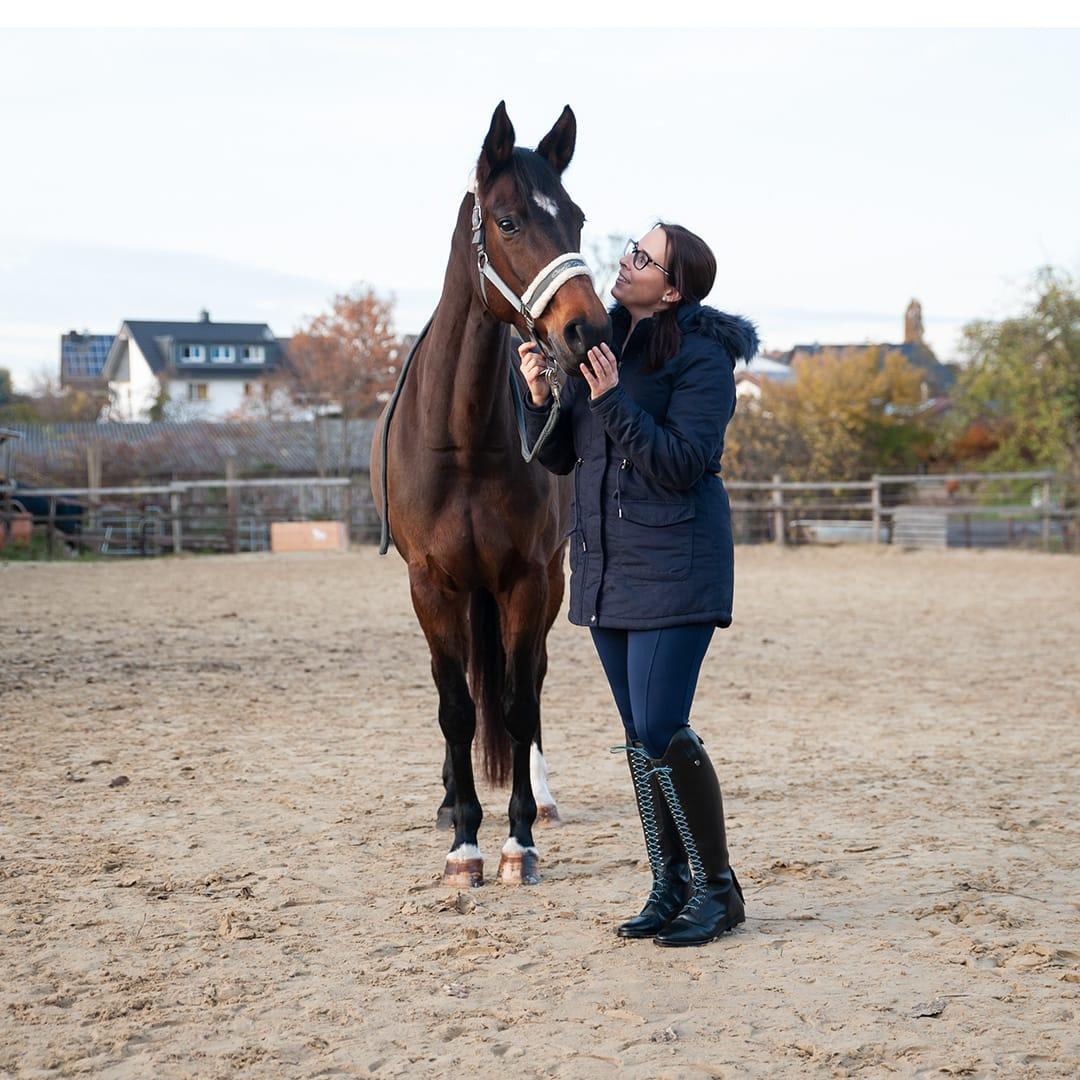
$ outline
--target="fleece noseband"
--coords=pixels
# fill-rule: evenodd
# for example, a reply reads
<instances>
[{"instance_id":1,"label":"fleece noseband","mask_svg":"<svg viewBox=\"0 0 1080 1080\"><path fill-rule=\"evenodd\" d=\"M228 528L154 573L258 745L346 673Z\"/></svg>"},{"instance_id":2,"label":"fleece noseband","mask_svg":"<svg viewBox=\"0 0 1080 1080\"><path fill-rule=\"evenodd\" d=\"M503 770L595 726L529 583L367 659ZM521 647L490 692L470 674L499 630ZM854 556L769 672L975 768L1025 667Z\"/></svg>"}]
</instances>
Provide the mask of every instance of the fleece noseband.
<instances>
[{"instance_id":1,"label":"fleece noseband","mask_svg":"<svg viewBox=\"0 0 1080 1080\"><path fill-rule=\"evenodd\" d=\"M474 201L471 224L473 244L476 248L477 265L480 278L480 290L483 301L487 305L486 282L490 282L523 318L529 335L547 355L547 351L535 337L534 325L562 285L577 276L591 276L591 272L580 252L567 252L558 256L539 271L520 297L510 288L491 265L485 245L485 233L483 215L478 193L474 190Z\"/></svg>"}]
</instances>

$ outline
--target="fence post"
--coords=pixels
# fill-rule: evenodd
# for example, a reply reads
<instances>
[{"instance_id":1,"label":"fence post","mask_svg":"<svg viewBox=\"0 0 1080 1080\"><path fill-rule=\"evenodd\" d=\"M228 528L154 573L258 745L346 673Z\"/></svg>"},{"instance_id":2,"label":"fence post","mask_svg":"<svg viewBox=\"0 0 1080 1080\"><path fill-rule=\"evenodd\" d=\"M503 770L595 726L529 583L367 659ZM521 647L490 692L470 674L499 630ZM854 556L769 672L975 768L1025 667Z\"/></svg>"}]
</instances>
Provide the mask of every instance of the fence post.
<instances>
[{"instance_id":1,"label":"fence post","mask_svg":"<svg viewBox=\"0 0 1080 1080\"><path fill-rule=\"evenodd\" d=\"M97 489L101 487L102 475L102 457L100 444L95 444L88 447L86 452L88 488ZM87 528L91 534L96 533L98 526L98 513L99 497L95 494L90 494L88 501Z\"/></svg>"},{"instance_id":2,"label":"fence post","mask_svg":"<svg viewBox=\"0 0 1080 1080\"><path fill-rule=\"evenodd\" d=\"M236 554L239 550L239 539L237 529L237 497L234 483L237 478L236 458L230 455L225 462L226 501L227 505L227 542L230 550Z\"/></svg>"},{"instance_id":3,"label":"fence post","mask_svg":"<svg viewBox=\"0 0 1080 1080\"><path fill-rule=\"evenodd\" d=\"M784 515L783 490L777 486L771 490L771 500L773 507L774 542L782 546L786 543ZM773 484L778 485L782 482L781 474L777 473L773 477Z\"/></svg>"},{"instance_id":4,"label":"fence post","mask_svg":"<svg viewBox=\"0 0 1080 1080\"><path fill-rule=\"evenodd\" d=\"M313 418L313 426L315 449L316 473L320 479L326 477L326 450L323 417L317 412Z\"/></svg>"},{"instance_id":5,"label":"fence post","mask_svg":"<svg viewBox=\"0 0 1080 1080\"><path fill-rule=\"evenodd\" d=\"M1042 538L1044 551L1049 551L1051 538L1052 486L1048 479L1042 486Z\"/></svg>"},{"instance_id":6,"label":"fence post","mask_svg":"<svg viewBox=\"0 0 1080 1080\"><path fill-rule=\"evenodd\" d=\"M882 503L881 496L882 492L881 477L875 473L872 477L873 486L871 494L872 528L872 542L876 545L881 544L881 525L882 521L881 514Z\"/></svg>"},{"instance_id":7,"label":"fence post","mask_svg":"<svg viewBox=\"0 0 1080 1080\"><path fill-rule=\"evenodd\" d=\"M50 496L49 501L49 509L47 527L47 559L51 560L55 557L54 551L56 516L56 496Z\"/></svg>"},{"instance_id":8,"label":"fence post","mask_svg":"<svg viewBox=\"0 0 1080 1080\"><path fill-rule=\"evenodd\" d=\"M181 494L180 489L174 486L170 494L170 506L173 553L179 555L182 550Z\"/></svg>"},{"instance_id":9,"label":"fence post","mask_svg":"<svg viewBox=\"0 0 1080 1080\"><path fill-rule=\"evenodd\" d=\"M350 475L350 483L342 487L342 516L344 523L346 546L351 542L351 509L352 501L351 497L352 489L352 480Z\"/></svg>"}]
</instances>

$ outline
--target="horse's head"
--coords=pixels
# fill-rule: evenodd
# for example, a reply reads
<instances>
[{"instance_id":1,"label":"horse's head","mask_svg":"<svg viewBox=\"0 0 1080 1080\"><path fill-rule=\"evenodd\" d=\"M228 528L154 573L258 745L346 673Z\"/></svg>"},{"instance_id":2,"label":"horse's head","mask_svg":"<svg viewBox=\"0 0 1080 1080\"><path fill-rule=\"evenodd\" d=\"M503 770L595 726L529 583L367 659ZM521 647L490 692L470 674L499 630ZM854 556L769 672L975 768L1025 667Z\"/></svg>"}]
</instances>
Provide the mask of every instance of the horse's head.
<instances>
[{"instance_id":1,"label":"horse's head","mask_svg":"<svg viewBox=\"0 0 1080 1080\"><path fill-rule=\"evenodd\" d=\"M561 256L579 251L584 214L564 189L561 178L574 153L577 122L569 105L535 151L515 147L515 133L502 101L493 116L476 169L476 192L484 225L484 247L492 269L519 298L533 284L536 298L545 292L543 279L536 278ZM533 332L547 346L564 372L580 377L579 367L590 348L611 339L611 323L589 276L570 276L557 285L558 265L553 271L557 278L546 288L550 298L535 321ZM477 275L475 281L493 314L525 334L528 330L526 318L502 293Z\"/></svg>"}]
</instances>

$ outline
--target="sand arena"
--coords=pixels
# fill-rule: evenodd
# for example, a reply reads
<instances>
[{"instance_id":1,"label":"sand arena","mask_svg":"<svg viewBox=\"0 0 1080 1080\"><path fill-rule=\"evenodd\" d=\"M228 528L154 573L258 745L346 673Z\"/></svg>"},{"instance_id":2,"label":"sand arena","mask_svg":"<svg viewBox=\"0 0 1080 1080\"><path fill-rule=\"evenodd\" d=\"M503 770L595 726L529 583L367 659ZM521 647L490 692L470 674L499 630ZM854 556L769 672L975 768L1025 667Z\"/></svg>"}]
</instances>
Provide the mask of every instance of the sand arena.
<instances>
[{"instance_id":1,"label":"sand arena","mask_svg":"<svg viewBox=\"0 0 1080 1080\"><path fill-rule=\"evenodd\" d=\"M620 728L588 636L560 618L550 638L551 668L544 699L545 748L564 827L537 832L543 884L450 892L439 881L448 835L434 830L442 752L425 644L411 611L403 563L367 548L336 557L241 556L117 563L0 565L0 1074L21 1077L500 1076L755 1077L1075 1076L1078 1072L1077 751L1080 740L1080 559L1014 553L738 549L735 626L717 634L704 667L694 715L724 785L731 857L746 891L747 924L704 950L661 950L611 934L647 892L647 866L623 758L607 753ZM480 789L486 815L480 841L493 879L509 792Z\"/></svg>"}]
</instances>

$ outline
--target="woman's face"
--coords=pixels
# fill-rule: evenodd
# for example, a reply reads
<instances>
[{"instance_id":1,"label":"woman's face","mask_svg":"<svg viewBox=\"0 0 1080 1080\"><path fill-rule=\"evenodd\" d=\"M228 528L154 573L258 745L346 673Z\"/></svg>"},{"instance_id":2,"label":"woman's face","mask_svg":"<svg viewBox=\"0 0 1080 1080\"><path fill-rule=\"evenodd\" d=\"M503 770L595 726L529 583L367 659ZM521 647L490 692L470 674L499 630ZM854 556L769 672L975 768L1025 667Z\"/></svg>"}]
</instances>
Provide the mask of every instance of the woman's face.
<instances>
[{"instance_id":1,"label":"woman's face","mask_svg":"<svg viewBox=\"0 0 1080 1080\"><path fill-rule=\"evenodd\" d=\"M625 253L619 261L619 274L611 290L612 296L627 309L634 313L651 314L672 302L677 296L667 276L659 267L667 268L667 237L662 227L656 227L642 237L637 243L638 249L650 257L643 270L634 266L634 256L632 252Z\"/></svg>"}]
</instances>

